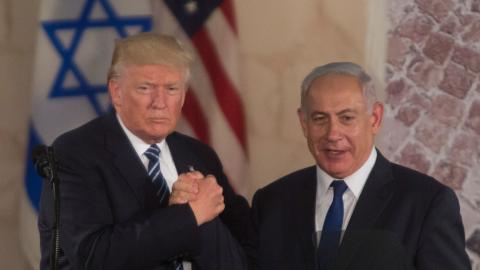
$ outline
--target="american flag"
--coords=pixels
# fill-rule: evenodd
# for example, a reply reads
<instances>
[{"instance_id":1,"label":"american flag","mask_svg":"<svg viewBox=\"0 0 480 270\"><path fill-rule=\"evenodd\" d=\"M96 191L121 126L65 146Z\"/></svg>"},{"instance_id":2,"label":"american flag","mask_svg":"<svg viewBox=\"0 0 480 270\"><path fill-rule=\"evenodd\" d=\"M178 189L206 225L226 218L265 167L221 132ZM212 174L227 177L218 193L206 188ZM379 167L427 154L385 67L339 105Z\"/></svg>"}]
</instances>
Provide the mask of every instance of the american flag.
<instances>
[{"instance_id":1,"label":"american flag","mask_svg":"<svg viewBox=\"0 0 480 270\"><path fill-rule=\"evenodd\" d=\"M229 0L153 0L154 29L161 33L173 35L194 55L195 61L192 70L192 79L183 110L183 118L179 125L179 130L191 135L212 146L218 154L232 185L237 192L245 195L247 190L245 178L247 171L247 151L246 128L243 103L239 85L238 38L233 1Z\"/></svg>"}]
</instances>

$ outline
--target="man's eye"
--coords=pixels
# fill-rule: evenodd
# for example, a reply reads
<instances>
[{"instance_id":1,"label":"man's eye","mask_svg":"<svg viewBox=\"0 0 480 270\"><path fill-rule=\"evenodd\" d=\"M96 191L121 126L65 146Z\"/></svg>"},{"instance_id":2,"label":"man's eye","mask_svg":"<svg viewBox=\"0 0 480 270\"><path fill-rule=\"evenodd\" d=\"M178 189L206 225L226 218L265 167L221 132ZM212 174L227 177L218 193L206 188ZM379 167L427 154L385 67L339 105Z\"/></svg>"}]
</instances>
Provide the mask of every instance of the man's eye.
<instances>
[{"instance_id":1,"label":"man's eye","mask_svg":"<svg viewBox=\"0 0 480 270\"><path fill-rule=\"evenodd\" d=\"M349 122L355 119L354 118L353 116L345 115L343 116L341 116L341 120L345 122Z\"/></svg>"},{"instance_id":2,"label":"man's eye","mask_svg":"<svg viewBox=\"0 0 480 270\"><path fill-rule=\"evenodd\" d=\"M322 123L326 121L326 117L324 116L313 116L312 118L313 122L320 123Z\"/></svg>"},{"instance_id":3,"label":"man's eye","mask_svg":"<svg viewBox=\"0 0 480 270\"><path fill-rule=\"evenodd\" d=\"M167 90L168 94L169 94L173 95L178 93L179 91L180 93L181 88L177 86L169 86L168 88L167 86Z\"/></svg>"},{"instance_id":4,"label":"man's eye","mask_svg":"<svg viewBox=\"0 0 480 270\"><path fill-rule=\"evenodd\" d=\"M150 88L151 87L145 86L138 86L137 89L138 91L143 92L147 92Z\"/></svg>"}]
</instances>

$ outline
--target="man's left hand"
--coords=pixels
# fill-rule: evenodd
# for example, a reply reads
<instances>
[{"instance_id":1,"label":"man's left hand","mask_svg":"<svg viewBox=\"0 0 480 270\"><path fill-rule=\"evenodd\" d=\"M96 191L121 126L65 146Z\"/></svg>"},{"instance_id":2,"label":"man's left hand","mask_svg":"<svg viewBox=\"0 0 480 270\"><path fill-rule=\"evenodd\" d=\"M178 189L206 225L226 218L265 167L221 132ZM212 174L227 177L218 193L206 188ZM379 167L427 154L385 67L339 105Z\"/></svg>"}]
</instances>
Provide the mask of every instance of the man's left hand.
<instances>
[{"instance_id":1,"label":"man's left hand","mask_svg":"<svg viewBox=\"0 0 480 270\"><path fill-rule=\"evenodd\" d=\"M169 205L176 204L183 204L195 200L198 193L198 181L204 178L203 174L198 171L191 172L185 173L179 175L178 179L174 183L172 187L172 191L170 195L169 201Z\"/></svg>"}]
</instances>

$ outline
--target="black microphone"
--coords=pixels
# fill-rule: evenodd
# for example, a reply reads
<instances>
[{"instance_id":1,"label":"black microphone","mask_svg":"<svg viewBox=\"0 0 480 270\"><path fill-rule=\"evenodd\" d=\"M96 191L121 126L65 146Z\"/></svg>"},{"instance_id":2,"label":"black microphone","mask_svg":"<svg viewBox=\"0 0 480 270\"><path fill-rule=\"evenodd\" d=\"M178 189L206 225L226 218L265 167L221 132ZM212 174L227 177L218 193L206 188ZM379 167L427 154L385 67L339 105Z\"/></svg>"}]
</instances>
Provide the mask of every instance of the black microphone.
<instances>
[{"instance_id":1,"label":"black microphone","mask_svg":"<svg viewBox=\"0 0 480 270\"><path fill-rule=\"evenodd\" d=\"M54 157L53 151L53 147L48 147L44 145L38 145L33 149L32 154L32 161L34 165L36 171L39 176L52 180L54 167L56 166L56 163Z\"/></svg>"},{"instance_id":2,"label":"black microphone","mask_svg":"<svg viewBox=\"0 0 480 270\"><path fill-rule=\"evenodd\" d=\"M59 180L57 176L57 163L54 157L54 151L52 146L38 145L32 150L32 161L38 175L49 180L50 185L52 189L52 194L53 198L55 220L53 221L52 234L53 234L52 241L52 248L50 256L50 269L54 270L58 269L60 254L61 251L59 242L60 236L59 228L60 218L60 201Z\"/></svg>"}]
</instances>

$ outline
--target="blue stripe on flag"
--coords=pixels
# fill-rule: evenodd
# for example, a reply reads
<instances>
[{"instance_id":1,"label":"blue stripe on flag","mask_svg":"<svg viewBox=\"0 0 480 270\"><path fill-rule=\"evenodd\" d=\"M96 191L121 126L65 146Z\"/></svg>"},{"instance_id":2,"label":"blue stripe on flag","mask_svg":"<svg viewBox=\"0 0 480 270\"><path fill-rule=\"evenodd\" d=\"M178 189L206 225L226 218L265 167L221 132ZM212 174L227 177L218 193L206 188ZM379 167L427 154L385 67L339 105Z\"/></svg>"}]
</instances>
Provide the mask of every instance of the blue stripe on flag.
<instances>
[{"instance_id":1,"label":"blue stripe on flag","mask_svg":"<svg viewBox=\"0 0 480 270\"><path fill-rule=\"evenodd\" d=\"M33 166L31 153L33 149L36 145L43 144L40 138L32 125L30 123L29 132L29 139L26 158L26 172L25 183L28 196L29 199L36 212L38 212L39 208L40 195L42 187L43 179L37 175L36 171L34 166Z\"/></svg>"}]
</instances>

